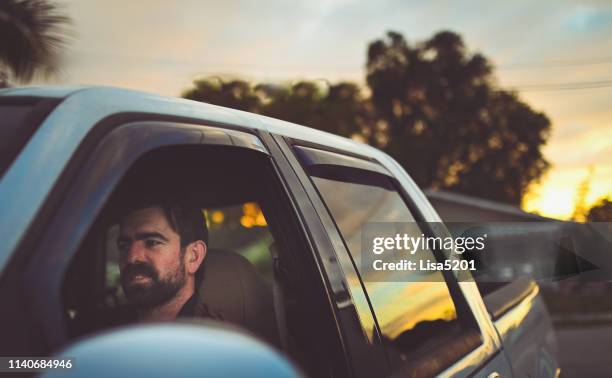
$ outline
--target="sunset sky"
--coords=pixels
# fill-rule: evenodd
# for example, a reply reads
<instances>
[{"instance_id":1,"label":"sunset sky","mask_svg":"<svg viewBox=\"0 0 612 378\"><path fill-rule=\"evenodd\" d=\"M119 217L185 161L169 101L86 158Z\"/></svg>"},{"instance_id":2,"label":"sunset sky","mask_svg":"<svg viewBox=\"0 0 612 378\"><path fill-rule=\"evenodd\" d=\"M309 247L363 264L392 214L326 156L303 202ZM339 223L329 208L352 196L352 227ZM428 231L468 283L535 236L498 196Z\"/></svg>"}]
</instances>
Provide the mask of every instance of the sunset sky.
<instances>
[{"instance_id":1,"label":"sunset sky","mask_svg":"<svg viewBox=\"0 0 612 378\"><path fill-rule=\"evenodd\" d=\"M257 81L289 82L299 79L349 80L363 83L366 45L389 30L399 31L411 42L418 42L445 28L460 33L470 50L481 52L494 62L499 83L503 88L516 88L524 100L537 110L545 112L553 123L552 135L543 152L553 166L540 185L535 186L526 199L524 208L548 216L566 218L572 214L577 188L593 166L588 204L612 192L612 2L600 1L581 2L557 0L499 2L483 1L428 1L382 0L378 1L322 0L291 2L282 0L262 1L225 1L179 0L171 2L157 0L125 1L64 0L59 2L73 19L72 36L61 75L52 82L64 84L89 84L117 86L176 96L189 87L194 77L218 75L240 77Z\"/></svg>"}]
</instances>

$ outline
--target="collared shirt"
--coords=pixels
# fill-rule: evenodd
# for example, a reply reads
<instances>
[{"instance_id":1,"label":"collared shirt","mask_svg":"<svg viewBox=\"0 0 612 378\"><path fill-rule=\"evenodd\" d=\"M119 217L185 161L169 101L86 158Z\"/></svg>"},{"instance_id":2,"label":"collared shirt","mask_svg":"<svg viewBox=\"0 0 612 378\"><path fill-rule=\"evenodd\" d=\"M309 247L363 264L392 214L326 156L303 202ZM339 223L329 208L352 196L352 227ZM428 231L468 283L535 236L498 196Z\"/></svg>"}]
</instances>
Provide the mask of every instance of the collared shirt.
<instances>
[{"instance_id":1,"label":"collared shirt","mask_svg":"<svg viewBox=\"0 0 612 378\"><path fill-rule=\"evenodd\" d=\"M197 316L195 312L196 308L196 296L194 293L189 299L182 307L180 311L178 312L177 317L177 318L186 317L193 317ZM202 316L206 314L204 314L199 315Z\"/></svg>"}]
</instances>

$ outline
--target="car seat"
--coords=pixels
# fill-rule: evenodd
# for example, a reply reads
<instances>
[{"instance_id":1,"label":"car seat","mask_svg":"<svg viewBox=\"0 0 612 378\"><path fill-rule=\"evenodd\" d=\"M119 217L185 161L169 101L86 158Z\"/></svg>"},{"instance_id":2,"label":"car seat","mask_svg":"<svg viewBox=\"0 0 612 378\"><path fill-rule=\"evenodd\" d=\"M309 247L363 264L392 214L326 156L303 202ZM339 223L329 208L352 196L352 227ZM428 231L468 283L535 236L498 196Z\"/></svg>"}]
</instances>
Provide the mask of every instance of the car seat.
<instances>
[{"instance_id":1,"label":"car seat","mask_svg":"<svg viewBox=\"0 0 612 378\"><path fill-rule=\"evenodd\" d=\"M198 288L197 293L196 309L204 308L213 318L235 324L244 328L275 346L279 346L279 338L275 315L272 292L270 288L256 270L254 266L243 256L233 251L210 248L205 256L201 283Z\"/></svg>"}]
</instances>

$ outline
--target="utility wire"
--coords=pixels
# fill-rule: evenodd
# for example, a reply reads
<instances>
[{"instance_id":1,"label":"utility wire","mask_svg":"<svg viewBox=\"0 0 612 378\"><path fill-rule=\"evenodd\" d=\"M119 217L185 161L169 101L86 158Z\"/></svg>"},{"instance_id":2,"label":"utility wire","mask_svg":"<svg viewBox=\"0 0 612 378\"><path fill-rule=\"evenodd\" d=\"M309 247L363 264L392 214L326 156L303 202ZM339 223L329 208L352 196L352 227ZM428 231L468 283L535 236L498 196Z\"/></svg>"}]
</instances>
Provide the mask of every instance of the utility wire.
<instances>
[{"instance_id":1,"label":"utility wire","mask_svg":"<svg viewBox=\"0 0 612 378\"><path fill-rule=\"evenodd\" d=\"M512 88L522 92L535 91L558 91L571 90L590 89L605 88L612 87L612 79L606 79L604 80L585 82L556 83L531 84L515 85L508 85Z\"/></svg>"},{"instance_id":2,"label":"utility wire","mask_svg":"<svg viewBox=\"0 0 612 378\"><path fill-rule=\"evenodd\" d=\"M349 65L275 65L255 64L247 62L235 62L207 61L170 58L149 58L140 56L119 54L112 52L99 51L79 49L78 51L92 55L103 55L151 63L155 62L166 65L171 65L175 64L189 67L196 70L199 75L218 74L217 66L220 70L239 70L260 71L255 74L271 77L282 77L277 72L284 71L302 70L313 72L318 72L317 77L324 71L338 70L334 74L352 75L362 71L357 66ZM560 91L607 88L612 86L612 78L603 80L566 83L548 83L508 84L504 86L522 92L551 91ZM612 56L586 59L528 62L504 65L496 67L496 69L520 69L564 67L612 63ZM206 66L203 70L195 69L196 66ZM275 71L272 75L268 71Z\"/></svg>"},{"instance_id":3,"label":"utility wire","mask_svg":"<svg viewBox=\"0 0 612 378\"><path fill-rule=\"evenodd\" d=\"M612 56L606 56L604 57L600 57L584 59L566 60L562 60L540 61L517 63L503 64L495 67L499 70L515 70L538 69L585 66L612 63Z\"/></svg>"},{"instance_id":4,"label":"utility wire","mask_svg":"<svg viewBox=\"0 0 612 378\"><path fill-rule=\"evenodd\" d=\"M340 70L344 73L349 72L362 72L364 67L360 65L341 64L327 65L306 65L266 64L258 64L250 62L233 62L212 60L184 59L179 59L172 57L145 57L137 55L120 54L113 52L84 49L75 50L90 55L107 56L111 56L120 58L146 62L166 63L199 66L229 68L241 68L263 70L279 70L283 71L294 70L309 70L313 71L332 70ZM582 66L604 64L612 64L612 56L604 56L585 59L521 62L495 65L495 70L516 70L539 69Z\"/></svg>"}]
</instances>

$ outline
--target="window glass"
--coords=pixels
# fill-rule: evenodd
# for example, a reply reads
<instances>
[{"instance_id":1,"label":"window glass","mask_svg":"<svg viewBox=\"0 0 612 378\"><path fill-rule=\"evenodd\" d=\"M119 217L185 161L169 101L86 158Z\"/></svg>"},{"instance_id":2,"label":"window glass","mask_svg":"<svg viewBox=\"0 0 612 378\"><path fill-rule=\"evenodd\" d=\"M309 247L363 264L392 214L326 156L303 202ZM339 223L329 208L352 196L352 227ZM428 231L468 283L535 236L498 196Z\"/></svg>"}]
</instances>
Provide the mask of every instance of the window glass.
<instances>
[{"instance_id":1,"label":"window glass","mask_svg":"<svg viewBox=\"0 0 612 378\"><path fill-rule=\"evenodd\" d=\"M15 158L23 146L28 140L33 130L23 127L24 121L32 110L33 106L3 105L0 108L0 118L2 121L0 124L0 175L1 177Z\"/></svg>"},{"instance_id":2,"label":"window glass","mask_svg":"<svg viewBox=\"0 0 612 378\"><path fill-rule=\"evenodd\" d=\"M438 275L437 279L422 280L410 282L404 277L402 282L373 282L362 276L363 281L381 331L383 340L390 345L405 359L405 352L436 345L453 330L459 330L455 307L447 286L440 272L433 272ZM402 198L394 188L390 179L383 175L347 168L318 166L310 169L311 177L333 217L346 244L360 274L361 236L362 227L368 222L416 222ZM357 311L370 311L366 304L360 303ZM413 232L421 234L419 227L414 227ZM427 251L431 259L435 259L432 251ZM353 279L351 284L358 284L358 280Z\"/></svg>"}]
</instances>

